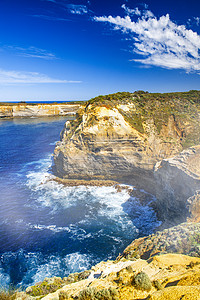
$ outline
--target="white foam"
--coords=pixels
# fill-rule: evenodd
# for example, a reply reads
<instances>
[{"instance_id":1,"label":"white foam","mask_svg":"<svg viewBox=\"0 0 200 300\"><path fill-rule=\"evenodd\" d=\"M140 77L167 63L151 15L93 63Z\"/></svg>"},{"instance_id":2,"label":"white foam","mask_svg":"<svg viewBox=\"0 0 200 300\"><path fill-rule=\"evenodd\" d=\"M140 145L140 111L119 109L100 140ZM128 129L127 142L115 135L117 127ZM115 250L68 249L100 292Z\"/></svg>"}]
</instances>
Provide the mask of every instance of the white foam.
<instances>
[{"instance_id":1,"label":"white foam","mask_svg":"<svg viewBox=\"0 0 200 300\"><path fill-rule=\"evenodd\" d=\"M77 252L66 255L64 258L54 256L50 256L47 260L49 262L39 265L37 268L34 275L32 276L32 280L33 284L34 284L40 281L44 280L45 277L50 277L57 276L61 275L59 273L61 269L65 271L62 273L62 277L67 276L71 273L78 272L85 270L89 268L90 268L92 260L91 259L88 255L82 254L81 254Z\"/></svg>"},{"instance_id":2,"label":"white foam","mask_svg":"<svg viewBox=\"0 0 200 300\"><path fill-rule=\"evenodd\" d=\"M69 227L58 227L55 225L46 225L34 224L30 224L29 222L28 226L29 228L39 230L49 230L55 232L60 232L65 231L69 232L71 231Z\"/></svg>"},{"instance_id":3,"label":"white foam","mask_svg":"<svg viewBox=\"0 0 200 300\"><path fill-rule=\"evenodd\" d=\"M0 289L1 287L6 288L8 288L10 284L10 276L4 272L4 271L1 267L0 269Z\"/></svg>"}]
</instances>

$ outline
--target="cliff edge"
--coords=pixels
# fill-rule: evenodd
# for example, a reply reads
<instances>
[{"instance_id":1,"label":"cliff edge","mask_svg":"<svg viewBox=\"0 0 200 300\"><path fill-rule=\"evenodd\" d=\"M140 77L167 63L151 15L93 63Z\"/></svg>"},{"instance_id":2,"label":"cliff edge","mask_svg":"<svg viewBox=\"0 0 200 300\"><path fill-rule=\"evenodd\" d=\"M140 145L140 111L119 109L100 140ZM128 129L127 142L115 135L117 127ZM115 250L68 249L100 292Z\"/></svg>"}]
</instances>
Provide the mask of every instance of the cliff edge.
<instances>
[{"instance_id":1,"label":"cliff edge","mask_svg":"<svg viewBox=\"0 0 200 300\"><path fill-rule=\"evenodd\" d=\"M71 122L67 122L61 136L61 140L57 145L54 152L55 172L58 177L76 179L109 179L116 180L127 183L136 184L153 192L155 185L153 173L154 167L157 162L163 159L171 157L179 153L185 148L200 143L200 128L199 119L200 105L198 101L200 97L200 92L194 92L183 93L161 94L151 94L143 92L137 92L133 93L121 93L105 96L100 96L89 101L78 111L78 117L76 121Z\"/></svg>"}]
</instances>

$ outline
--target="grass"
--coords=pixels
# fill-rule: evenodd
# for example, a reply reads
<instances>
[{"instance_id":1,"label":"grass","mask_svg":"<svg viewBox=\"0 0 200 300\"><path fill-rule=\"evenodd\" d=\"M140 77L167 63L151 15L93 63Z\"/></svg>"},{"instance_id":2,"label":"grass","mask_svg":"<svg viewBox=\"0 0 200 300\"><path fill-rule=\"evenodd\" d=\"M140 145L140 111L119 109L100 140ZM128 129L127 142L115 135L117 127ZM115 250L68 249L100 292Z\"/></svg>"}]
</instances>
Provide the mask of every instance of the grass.
<instances>
[{"instance_id":1,"label":"grass","mask_svg":"<svg viewBox=\"0 0 200 300\"><path fill-rule=\"evenodd\" d=\"M150 93L142 91L137 91L133 93L123 92L116 93L103 96L101 95L86 102L85 103L84 111L86 112L89 108L91 113L97 107L101 106L110 109L117 108L118 105L125 105L134 104L127 112L119 108L119 111L127 122L141 134L151 134L144 129L148 127L149 122L154 124L156 132L162 139L163 131L169 124L170 116L173 121L180 136L174 139L175 142L179 138L183 149L185 149L190 146L196 145L200 143L200 124L199 120L200 106L200 91L192 90L187 92L165 93ZM96 122L92 118L91 123Z\"/></svg>"},{"instance_id":2,"label":"grass","mask_svg":"<svg viewBox=\"0 0 200 300\"><path fill-rule=\"evenodd\" d=\"M19 291L15 288L11 286L10 286L8 290L4 289L5 288L0 288L0 300L14 300L15 298L14 294L18 292Z\"/></svg>"}]
</instances>

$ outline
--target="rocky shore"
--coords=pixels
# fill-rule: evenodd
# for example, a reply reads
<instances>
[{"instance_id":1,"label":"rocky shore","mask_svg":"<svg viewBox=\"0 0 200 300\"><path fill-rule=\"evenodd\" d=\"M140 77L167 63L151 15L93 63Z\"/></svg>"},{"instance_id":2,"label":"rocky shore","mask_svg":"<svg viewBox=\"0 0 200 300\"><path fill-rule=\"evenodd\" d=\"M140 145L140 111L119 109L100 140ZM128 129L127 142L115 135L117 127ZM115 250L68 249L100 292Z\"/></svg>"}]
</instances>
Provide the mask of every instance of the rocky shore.
<instances>
[{"instance_id":1,"label":"rocky shore","mask_svg":"<svg viewBox=\"0 0 200 300\"><path fill-rule=\"evenodd\" d=\"M166 255L155 256L149 260L135 259L136 258L127 259L123 258L119 260L113 261L102 262L88 270L80 273L71 274L63 279L58 277L48 278L32 287L28 287L25 292L20 292L14 295L16 300L34 300L38 299L49 300L71 300L75 299L80 300L121 300L138 299L143 300L147 299L156 300L177 300L181 299L194 300L198 300L200 292L200 258L187 256L179 254L164 254Z\"/></svg>"},{"instance_id":2,"label":"rocky shore","mask_svg":"<svg viewBox=\"0 0 200 300\"><path fill-rule=\"evenodd\" d=\"M51 104L35 104L19 103L17 104L0 104L0 119L7 118L37 117L48 116L60 116L75 115L79 108L80 108L80 104L72 104L68 103L62 104L55 103Z\"/></svg>"}]
</instances>

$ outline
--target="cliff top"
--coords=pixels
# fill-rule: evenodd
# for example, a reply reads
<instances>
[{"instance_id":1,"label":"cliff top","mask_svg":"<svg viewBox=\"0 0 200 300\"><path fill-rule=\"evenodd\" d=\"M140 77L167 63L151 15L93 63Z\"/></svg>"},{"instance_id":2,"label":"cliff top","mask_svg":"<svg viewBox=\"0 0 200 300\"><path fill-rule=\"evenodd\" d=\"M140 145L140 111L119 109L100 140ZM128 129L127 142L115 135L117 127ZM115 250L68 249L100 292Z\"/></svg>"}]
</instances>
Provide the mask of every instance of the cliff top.
<instances>
[{"instance_id":1,"label":"cliff top","mask_svg":"<svg viewBox=\"0 0 200 300\"><path fill-rule=\"evenodd\" d=\"M101 95L90 100L85 103L80 111L77 120L73 122L71 127L73 131L79 126L82 121L82 115L90 113L90 119L89 121L91 126L99 120L96 112L97 108L104 107L110 110L117 109L124 119L130 125L141 134L149 134L148 130L149 124L153 124L157 132L161 136L165 136L165 129L169 124L170 117L175 124L177 133L182 138L182 149L185 149L189 147L200 143L200 124L199 120L200 116L200 91L192 90L187 92L161 93L150 93L142 91L137 91L133 93L125 92L120 92L103 96Z\"/></svg>"}]
</instances>

